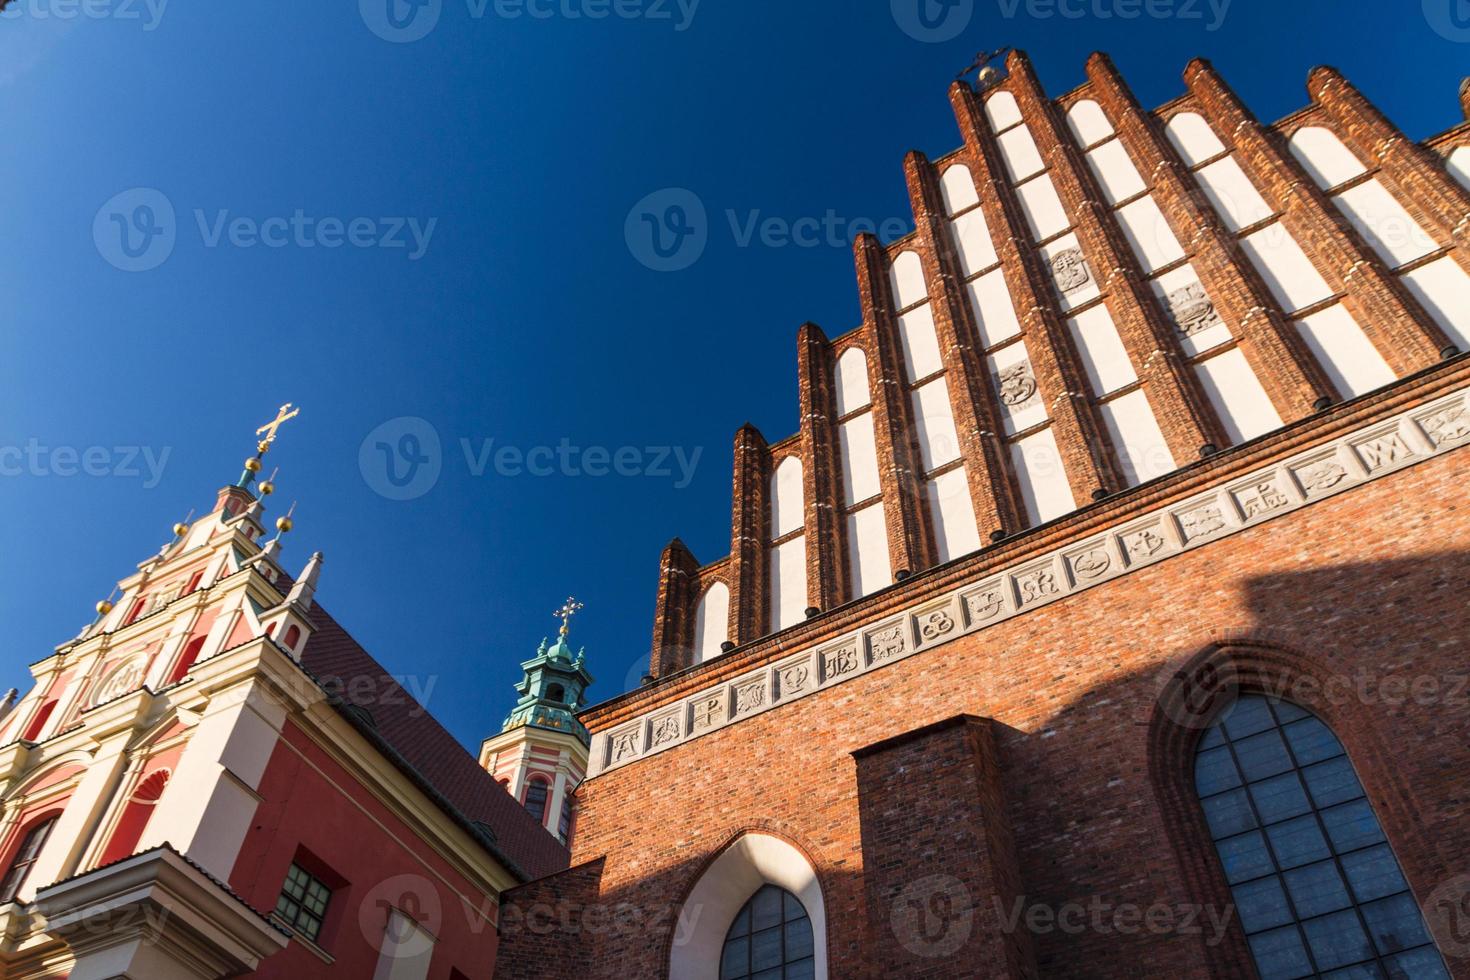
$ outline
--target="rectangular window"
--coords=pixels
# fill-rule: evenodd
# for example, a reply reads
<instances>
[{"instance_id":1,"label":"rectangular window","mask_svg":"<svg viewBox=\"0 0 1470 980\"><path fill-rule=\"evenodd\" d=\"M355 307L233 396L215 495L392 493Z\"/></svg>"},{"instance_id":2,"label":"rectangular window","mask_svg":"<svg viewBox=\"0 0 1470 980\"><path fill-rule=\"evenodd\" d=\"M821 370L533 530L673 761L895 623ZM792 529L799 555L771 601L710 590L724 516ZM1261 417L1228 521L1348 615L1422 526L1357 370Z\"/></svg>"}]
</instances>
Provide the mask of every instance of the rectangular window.
<instances>
[{"instance_id":1,"label":"rectangular window","mask_svg":"<svg viewBox=\"0 0 1470 980\"><path fill-rule=\"evenodd\" d=\"M294 863L290 867L282 892L276 904L275 913L291 927L310 940L316 941L320 935L332 889Z\"/></svg>"}]
</instances>

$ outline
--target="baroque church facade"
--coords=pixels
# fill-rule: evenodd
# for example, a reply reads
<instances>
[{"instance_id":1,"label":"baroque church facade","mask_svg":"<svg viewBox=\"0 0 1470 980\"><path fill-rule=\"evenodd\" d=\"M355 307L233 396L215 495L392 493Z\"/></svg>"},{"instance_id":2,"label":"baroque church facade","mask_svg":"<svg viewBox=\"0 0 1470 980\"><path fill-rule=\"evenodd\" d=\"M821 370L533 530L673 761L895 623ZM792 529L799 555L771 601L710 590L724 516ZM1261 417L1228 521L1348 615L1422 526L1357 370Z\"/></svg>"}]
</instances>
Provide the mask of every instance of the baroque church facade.
<instances>
[{"instance_id":1,"label":"baroque church facade","mask_svg":"<svg viewBox=\"0 0 1470 980\"><path fill-rule=\"evenodd\" d=\"M588 708L590 670L564 629L530 657L505 726L471 756L319 604L320 554L292 574L281 558L292 517L266 517L274 480L259 478L289 405L266 427L240 478L125 579L82 632L30 667L36 683L0 720L0 979L327 977L422 980L1062 977L1470 977L1470 748L1466 658L1470 372L1470 87L1460 92L1466 120L1421 144L1409 140L1334 69L1311 71L1308 106L1276 123L1260 123L1206 61L1190 62L1179 99L1146 110L1104 55L1089 58L1084 84L1058 97L1044 92L1024 54L950 89L963 146L935 160L914 152L903 162L917 231L888 245L866 236L854 245L863 323L832 339L811 323L798 332L800 431L773 442L748 425L736 432L730 554L701 562L676 540L661 557L649 673L641 687Z\"/></svg>"}]
</instances>

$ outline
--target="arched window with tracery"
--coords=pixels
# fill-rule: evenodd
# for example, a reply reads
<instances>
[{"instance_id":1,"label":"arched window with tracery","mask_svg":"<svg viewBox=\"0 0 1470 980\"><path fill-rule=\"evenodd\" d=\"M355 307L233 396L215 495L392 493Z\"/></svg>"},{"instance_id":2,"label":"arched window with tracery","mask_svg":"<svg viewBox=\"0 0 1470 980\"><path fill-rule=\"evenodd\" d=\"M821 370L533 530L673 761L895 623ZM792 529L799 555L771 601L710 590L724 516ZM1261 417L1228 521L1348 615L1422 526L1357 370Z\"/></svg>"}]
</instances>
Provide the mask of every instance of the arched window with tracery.
<instances>
[{"instance_id":1,"label":"arched window with tracery","mask_svg":"<svg viewBox=\"0 0 1470 980\"><path fill-rule=\"evenodd\" d=\"M735 917L724 942L719 976L721 980L808 980L815 976L815 955L811 920L800 901L790 893L773 885L764 885L756 892Z\"/></svg>"},{"instance_id":2,"label":"arched window with tracery","mask_svg":"<svg viewBox=\"0 0 1470 980\"><path fill-rule=\"evenodd\" d=\"M1252 694L1237 699L1203 735L1194 758L1196 790L1255 963L1263 980L1309 977L1378 977L1449 978L1396 858L1342 744L1323 721L1301 707Z\"/></svg>"}]
</instances>

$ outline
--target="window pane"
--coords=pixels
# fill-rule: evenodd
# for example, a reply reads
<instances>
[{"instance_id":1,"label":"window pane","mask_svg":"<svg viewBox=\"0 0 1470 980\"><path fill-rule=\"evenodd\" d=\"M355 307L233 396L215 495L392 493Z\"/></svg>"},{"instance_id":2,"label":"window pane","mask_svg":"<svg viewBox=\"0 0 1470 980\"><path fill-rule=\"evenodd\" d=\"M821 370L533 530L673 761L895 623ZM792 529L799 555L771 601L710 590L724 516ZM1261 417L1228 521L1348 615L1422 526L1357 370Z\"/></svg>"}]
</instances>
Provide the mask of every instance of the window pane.
<instances>
[{"instance_id":1,"label":"window pane","mask_svg":"<svg viewBox=\"0 0 1470 980\"><path fill-rule=\"evenodd\" d=\"M1288 702L1272 700L1270 704L1280 724L1285 725L1300 718L1313 717L1306 710Z\"/></svg>"},{"instance_id":2,"label":"window pane","mask_svg":"<svg viewBox=\"0 0 1470 980\"><path fill-rule=\"evenodd\" d=\"M783 910L783 916L786 921L791 921L800 918L805 918L807 914L804 907L796 897L787 892L783 892L784 901Z\"/></svg>"},{"instance_id":3,"label":"window pane","mask_svg":"<svg viewBox=\"0 0 1470 980\"><path fill-rule=\"evenodd\" d=\"M1311 796L1318 807L1323 808L1363 796L1363 791L1346 757L1342 756L1336 759L1305 768L1303 772Z\"/></svg>"},{"instance_id":4,"label":"window pane","mask_svg":"<svg viewBox=\"0 0 1470 980\"><path fill-rule=\"evenodd\" d=\"M1246 932L1252 933L1282 925L1291 921L1292 915L1278 879L1274 876L1234 887L1232 893L1236 902L1242 925Z\"/></svg>"},{"instance_id":5,"label":"window pane","mask_svg":"<svg viewBox=\"0 0 1470 980\"><path fill-rule=\"evenodd\" d=\"M1375 944L1381 953L1391 953L1426 944L1430 939L1419 911L1411 895L1406 893L1364 905L1363 913Z\"/></svg>"},{"instance_id":6,"label":"window pane","mask_svg":"<svg viewBox=\"0 0 1470 980\"><path fill-rule=\"evenodd\" d=\"M1308 815L1273 826L1266 832L1282 868L1286 869L1328 858L1331 852L1314 816Z\"/></svg>"},{"instance_id":7,"label":"window pane","mask_svg":"<svg viewBox=\"0 0 1470 980\"><path fill-rule=\"evenodd\" d=\"M1289 772L1251 785L1249 792L1256 805L1262 822L1269 824L1310 812L1312 808L1296 772Z\"/></svg>"},{"instance_id":8,"label":"window pane","mask_svg":"<svg viewBox=\"0 0 1470 980\"><path fill-rule=\"evenodd\" d=\"M1321 816L1333 845L1340 852L1347 852L1383 841L1383 835L1379 824L1367 800L1361 799L1321 811Z\"/></svg>"},{"instance_id":9,"label":"window pane","mask_svg":"<svg viewBox=\"0 0 1470 980\"><path fill-rule=\"evenodd\" d=\"M731 937L747 935L749 931L750 917L750 907L748 903L737 915L729 933Z\"/></svg>"},{"instance_id":10,"label":"window pane","mask_svg":"<svg viewBox=\"0 0 1470 980\"><path fill-rule=\"evenodd\" d=\"M1241 780L1228 748L1223 747L1200 753L1196 759L1196 791L1201 796L1210 796L1222 791L1240 786Z\"/></svg>"},{"instance_id":11,"label":"window pane","mask_svg":"<svg viewBox=\"0 0 1470 980\"><path fill-rule=\"evenodd\" d=\"M1342 755L1344 750L1336 738L1322 722L1313 716L1291 724L1284 729L1288 741L1299 765L1305 766Z\"/></svg>"},{"instance_id":12,"label":"window pane","mask_svg":"<svg viewBox=\"0 0 1470 980\"><path fill-rule=\"evenodd\" d=\"M763 971L752 976L752 980L783 980L783 970L779 967L772 969Z\"/></svg>"},{"instance_id":13,"label":"window pane","mask_svg":"<svg viewBox=\"0 0 1470 980\"><path fill-rule=\"evenodd\" d=\"M721 975L721 980L738 980L747 976L749 972L749 940L743 938L727 940L722 958Z\"/></svg>"},{"instance_id":14,"label":"window pane","mask_svg":"<svg viewBox=\"0 0 1470 980\"><path fill-rule=\"evenodd\" d=\"M1325 980L1382 980L1386 976L1376 964L1359 964L1323 975Z\"/></svg>"},{"instance_id":15,"label":"window pane","mask_svg":"<svg viewBox=\"0 0 1470 980\"><path fill-rule=\"evenodd\" d=\"M1274 727L1275 723L1268 709L1266 699L1256 696L1247 696L1239 699L1225 715L1224 730L1233 741Z\"/></svg>"},{"instance_id":16,"label":"window pane","mask_svg":"<svg viewBox=\"0 0 1470 980\"><path fill-rule=\"evenodd\" d=\"M785 971L785 980L815 980L814 959L807 959L788 966Z\"/></svg>"},{"instance_id":17,"label":"window pane","mask_svg":"<svg viewBox=\"0 0 1470 980\"><path fill-rule=\"evenodd\" d=\"M1258 831L1218 842L1218 851L1226 873L1227 881L1233 884L1275 872L1275 867L1267 850L1262 834Z\"/></svg>"},{"instance_id":18,"label":"window pane","mask_svg":"<svg viewBox=\"0 0 1470 980\"><path fill-rule=\"evenodd\" d=\"M751 905L752 913L752 930L760 930L779 924L782 920L783 892L778 889L767 887L757 893Z\"/></svg>"},{"instance_id":19,"label":"window pane","mask_svg":"<svg viewBox=\"0 0 1470 980\"><path fill-rule=\"evenodd\" d=\"M1342 862L1358 902L1366 902L1407 889L1407 885L1398 869L1397 862L1386 844L1345 856Z\"/></svg>"},{"instance_id":20,"label":"window pane","mask_svg":"<svg viewBox=\"0 0 1470 980\"><path fill-rule=\"evenodd\" d=\"M1253 936L1248 940L1263 980L1291 980L1309 975L1312 971L1310 963L1296 927L1291 927Z\"/></svg>"},{"instance_id":21,"label":"window pane","mask_svg":"<svg viewBox=\"0 0 1470 980\"><path fill-rule=\"evenodd\" d=\"M775 928L754 932L751 937L751 949L752 969L761 969L782 965L782 929L778 926Z\"/></svg>"},{"instance_id":22,"label":"window pane","mask_svg":"<svg viewBox=\"0 0 1470 980\"><path fill-rule=\"evenodd\" d=\"M1204 812L1212 834L1216 838L1230 836L1253 828L1256 822L1248 804L1244 790L1234 790L1202 801Z\"/></svg>"},{"instance_id":23,"label":"window pane","mask_svg":"<svg viewBox=\"0 0 1470 980\"><path fill-rule=\"evenodd\" d=\"M1389 975L1396 980L1449 980L1449 975L1438 952L1434 948L1427 947L1415 951L1404 953L1389 959Z\"/></svg>"},{"instance_id":24,"label":"window pane","mask_svg":"<svg viewBox=\"0 0 1470 980\"><path fill-rule=\"evenodd\" d=\"M1242 771L1248 781L1260 780L1293 769L1293 764L1286 750L1285 744L1278 731L1272 730L1235 742L1233 747Z\"/></svg>"},{"instance_id":25,"label":"window pane","mask_svg":"<svg viewBox=\"0 0 1470 980\"><path fill-rule=\"evenodd\" d=\"M1345 908L1352 903L1335 862L1327 861L1321 863L1296 869L1285 874L1288 889L1299 916L1304 919Z\"/></svg>"},{"instance_id":26,"label":"window pane","mask_svg":"<svg viewBox=\"0 0 1470 980\"><path fill-rule=\"evenodd\" d=\"M1320 968L1330 969L1368 959L1372 956L1372 950L1355 911L1349 910L1302 923L1313 954Z\"/></svg>"},{"instance_id":27,"label":"window pane","mask_svg":"<svg viewBox=\"0 0 1470 980\"><path fill-rule=\"evenodd\" d=\"M785 924L785 954L788 959L796 959L813 955L813 938L810 920L804 917L799 920Z\"/></svg>"}]
</instances>

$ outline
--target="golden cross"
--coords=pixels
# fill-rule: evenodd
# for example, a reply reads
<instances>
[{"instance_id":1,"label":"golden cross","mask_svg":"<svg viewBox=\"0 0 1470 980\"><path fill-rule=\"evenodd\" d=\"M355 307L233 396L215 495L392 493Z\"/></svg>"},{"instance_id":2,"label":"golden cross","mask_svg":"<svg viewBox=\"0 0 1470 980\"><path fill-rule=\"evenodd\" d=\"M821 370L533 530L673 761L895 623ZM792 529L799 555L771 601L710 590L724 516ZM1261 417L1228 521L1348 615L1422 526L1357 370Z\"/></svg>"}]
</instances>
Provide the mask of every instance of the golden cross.
<instances>
[{"instance_id":1,"label":"golden cross","mask_svg":"<svg viewBox=\"0 0 1470 980\"><path fill-rule=\"evenodd\" d=\"M280 407L277 417L271 422L258 428L257 435L265 434L265 438L261 442L262 452L273 443L279 428L284 422L296 417L299 413L299 408L294 408L290 402Z\"/></svg>"},{"instance_id":2,"label":"golden cross","mask_svg":"<svg viewBox=\"0 0 1470 980\"><path fill-rule=\"evenodd\" d=\"M566 635L569 631L569 621L575 614L584 608L584 604L578 601L573 597L569 597L562 607L552 615L562 620L561 634Z\"/></svg>"}]
</instances>

